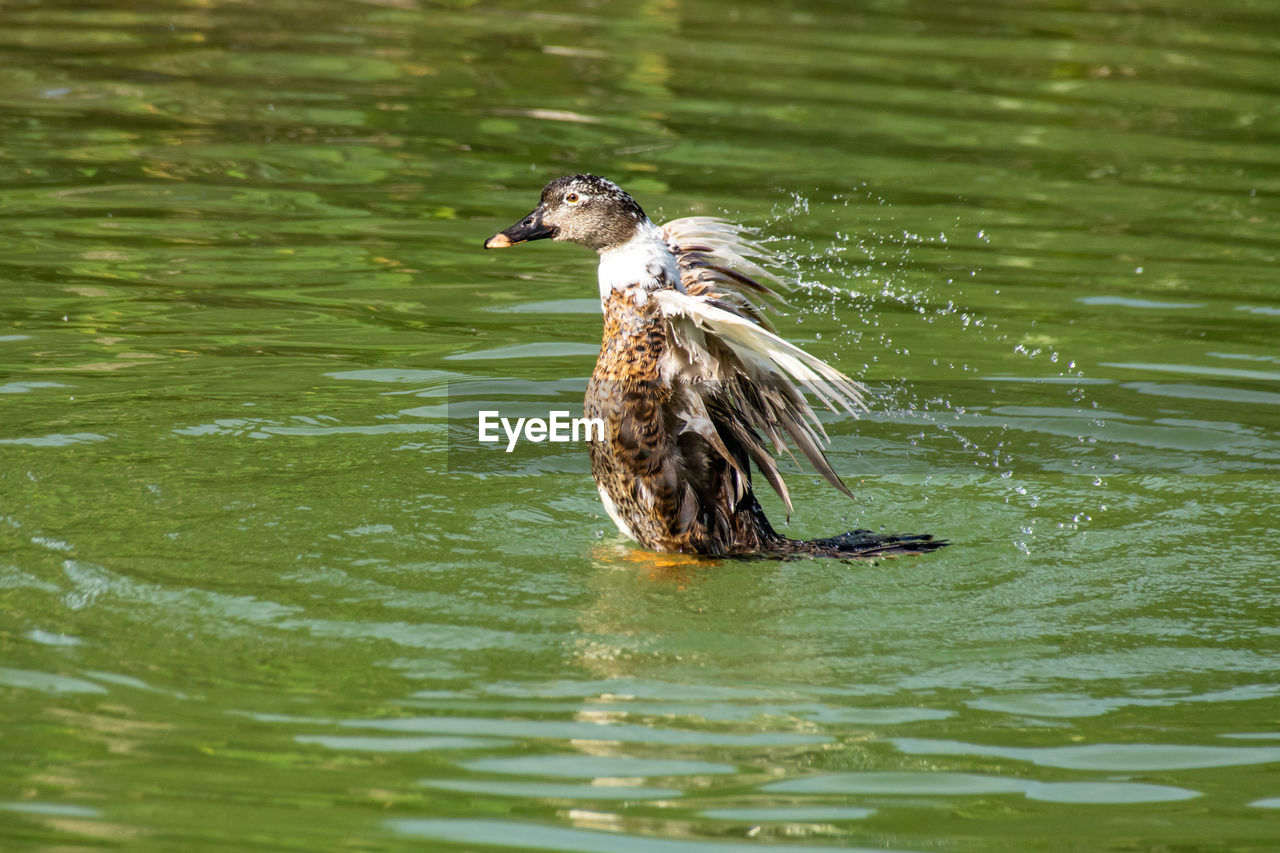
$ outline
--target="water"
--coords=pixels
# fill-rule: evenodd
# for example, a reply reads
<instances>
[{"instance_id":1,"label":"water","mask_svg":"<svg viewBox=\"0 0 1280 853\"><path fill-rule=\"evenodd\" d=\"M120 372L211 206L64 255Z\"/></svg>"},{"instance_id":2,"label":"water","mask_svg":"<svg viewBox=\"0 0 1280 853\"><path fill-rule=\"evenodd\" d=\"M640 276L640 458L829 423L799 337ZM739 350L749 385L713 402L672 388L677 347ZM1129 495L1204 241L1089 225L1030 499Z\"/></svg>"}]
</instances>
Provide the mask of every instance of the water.
<instances>
[{"instance_id":1,"label":"water","mask_svg":"<svg viewBox=\"0 0 1280 853\"><path fill-rule=\"evenodd\" d=\"M110 849L719 851L752 850L1273 850L1280 844L1280 719L1275 520L1280 443L1276 199L1280 186L1280 17L1266 4L820 4L560 4L268 3L4 5L0 14L0 692L0 848L20 850ZM479 242L530 209L544 180L583 169L610 175L659 219L718 212L757 227L801 283L779 324L786 336L873 386L873 412L856 422L831 419L833 463L859 495L855 503L793 467L791 535L828 535L856 526L934 532L955 545L929 557L876 564L704 562L642 553L619 539L599 505L582 449L565 444L483 454L446 415L485 404L576 407L600 335L590 254L544 243L484 254Z\"/></svg>"}]
</instances>

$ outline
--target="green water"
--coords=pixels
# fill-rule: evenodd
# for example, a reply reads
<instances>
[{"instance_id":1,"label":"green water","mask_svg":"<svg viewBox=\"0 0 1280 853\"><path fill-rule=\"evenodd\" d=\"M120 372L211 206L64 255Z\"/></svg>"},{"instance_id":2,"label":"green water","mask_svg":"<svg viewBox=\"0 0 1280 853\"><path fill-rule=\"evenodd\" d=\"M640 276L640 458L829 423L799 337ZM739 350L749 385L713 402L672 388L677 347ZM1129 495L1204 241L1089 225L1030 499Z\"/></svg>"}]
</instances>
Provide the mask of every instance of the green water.
<instances>
[{"instance_id":1,"label":"green water","mask_svg":"<svg viewBox=\"0 0 1280 853\"><path fill-rule=\"evenodd\" d=\"M1280 228L1280 9L1269 3L748 3L58 2L0 4L0 849L7 850L531 850L700 852L831 848L903 851L1268 851L1280 848L1280 483ZM580 445L537 445L508 455L477 447L464 414L489 405L576 408L600 338L593 256L549 242L485 253L479 243L529 210L546 179L586 169L617 179L657 219L716 212L757 227L801 286L778 324L784 335L872 386L872 412L858 421L830 419L832 462L859 497L850 503L807 470L785 469L797 507L786 532L815 537L859 526L936 534L955 543L936 555L878 563L706 563L656 558L621 540L602 510Z\"/></svg>"}]
</instances>

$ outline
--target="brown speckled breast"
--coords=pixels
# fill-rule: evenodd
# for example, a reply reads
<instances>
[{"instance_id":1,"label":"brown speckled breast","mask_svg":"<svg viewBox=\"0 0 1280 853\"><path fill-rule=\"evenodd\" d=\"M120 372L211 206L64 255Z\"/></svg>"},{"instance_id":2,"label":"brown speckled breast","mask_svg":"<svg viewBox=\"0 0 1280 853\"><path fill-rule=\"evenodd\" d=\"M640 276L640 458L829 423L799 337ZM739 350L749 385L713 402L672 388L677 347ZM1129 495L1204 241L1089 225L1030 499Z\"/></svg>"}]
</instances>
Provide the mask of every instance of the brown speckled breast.
<instances>
[{"instance_id":1,"label":"brown speckled breast","mask_svg":"<svg viewBox=\"0 0 1280 853\"><path fill-rule=\"evenodd\" d=\"M676 515L677 495L657 482L668 437L663 407L670 396L670 389L659 377L658 363L666 349L665 331L652 302L637 307L633 291L614 290L604 304L604 323L602 348L584 399L584 416L602 418L605 424L605 441L589 445L593 477L614 504L615 511L642 545L659 550L669 550L670 526L663 520Z\"/></svg>"},{"instance_id":2,"label":"brown speckled breast","mask_svg":"<svg viewBox=\"0 0 1280 853\"><path fill-rule=\"evenodd\" d=\"M586 393L584 415L605 421L605 441L590 443L591 472L619 518L641 545L659 551L716 554L757 552L776 538L748 486L746 495L734 495L730 465L695 434L683 430L673 388L660 377L659 364L668 347L665 324L651 300L636 305L633 290L613 291L604 304L604 332L601 352ZM744 452L739 464L750 465Z\"/></svg>"}]
</instances>

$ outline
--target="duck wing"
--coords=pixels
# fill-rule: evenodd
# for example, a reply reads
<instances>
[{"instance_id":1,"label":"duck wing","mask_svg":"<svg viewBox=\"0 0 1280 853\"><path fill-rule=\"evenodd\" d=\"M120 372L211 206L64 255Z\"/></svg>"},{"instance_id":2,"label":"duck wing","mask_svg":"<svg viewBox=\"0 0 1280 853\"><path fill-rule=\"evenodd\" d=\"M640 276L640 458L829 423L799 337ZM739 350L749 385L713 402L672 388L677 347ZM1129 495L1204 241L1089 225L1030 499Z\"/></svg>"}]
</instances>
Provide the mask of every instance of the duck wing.
<instances>
[{"instance_id":1,"label":"duck wing","mask_svg":"<svg viewBox=\"0 0 1280 853\"><path fill-rule=\"evenodd\" d=\"M747 488L746 464L729 447L742 447L791 512L790 494L778 471L775 455L791 454L787 439L831 484L849 496L853 495L830 465L821 446L829 437L805 395L809 392L831 411L853 414L867 410L864 387L841 372L784 340L767 327L762 315L768 304L761 298L778 294L757 279L782 283L759 264L771 257L765 248L747 238L745 229L711 217L690 217L662 226L681 267L681 288L650 292L666 324L668 348L659 369L674 391L670 402L685 432L695 432L733 466L738 490Z\"/></svg>"},{"instance_id":2,"label":"duck wing","mask_svg":"<svg viewBox=\"0 0 1280 853\"><path fill-rule=\"evenodd\" d=\"M719 218L698 216L676 219L661 226L661 231L678 262L681 275L680 289L693 294L714 292L720 300L767 329L773 329L764 313L774 308L768 300L788 304L774 287L788 288L787 282L770 272L763 264L775 260L775 255L750 237L750 229Z\"/></svg>"}]
</instances>

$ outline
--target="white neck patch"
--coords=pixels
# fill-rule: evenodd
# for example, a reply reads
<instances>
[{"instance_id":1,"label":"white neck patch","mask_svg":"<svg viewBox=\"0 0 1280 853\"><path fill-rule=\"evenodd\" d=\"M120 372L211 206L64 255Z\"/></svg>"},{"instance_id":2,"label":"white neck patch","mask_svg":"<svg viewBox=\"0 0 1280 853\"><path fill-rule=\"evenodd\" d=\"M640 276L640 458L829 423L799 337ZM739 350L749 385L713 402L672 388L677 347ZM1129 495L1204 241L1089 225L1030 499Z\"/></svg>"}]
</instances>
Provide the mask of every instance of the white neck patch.
<instances>
[{"instance_id":1,"label":"white neck patch","mask_svg":"<svg viewBox=\"0 0 1280 853\"><path fill-rule=\"evenodd\" d=\"M658 227L646 221L639 224L636 235L624 244L601 251L598 271L600 295L603 303L613 290L637 288L642 292L673 286L679 281L679 270L677 262Z\"/></svg>"}]
</instances>

